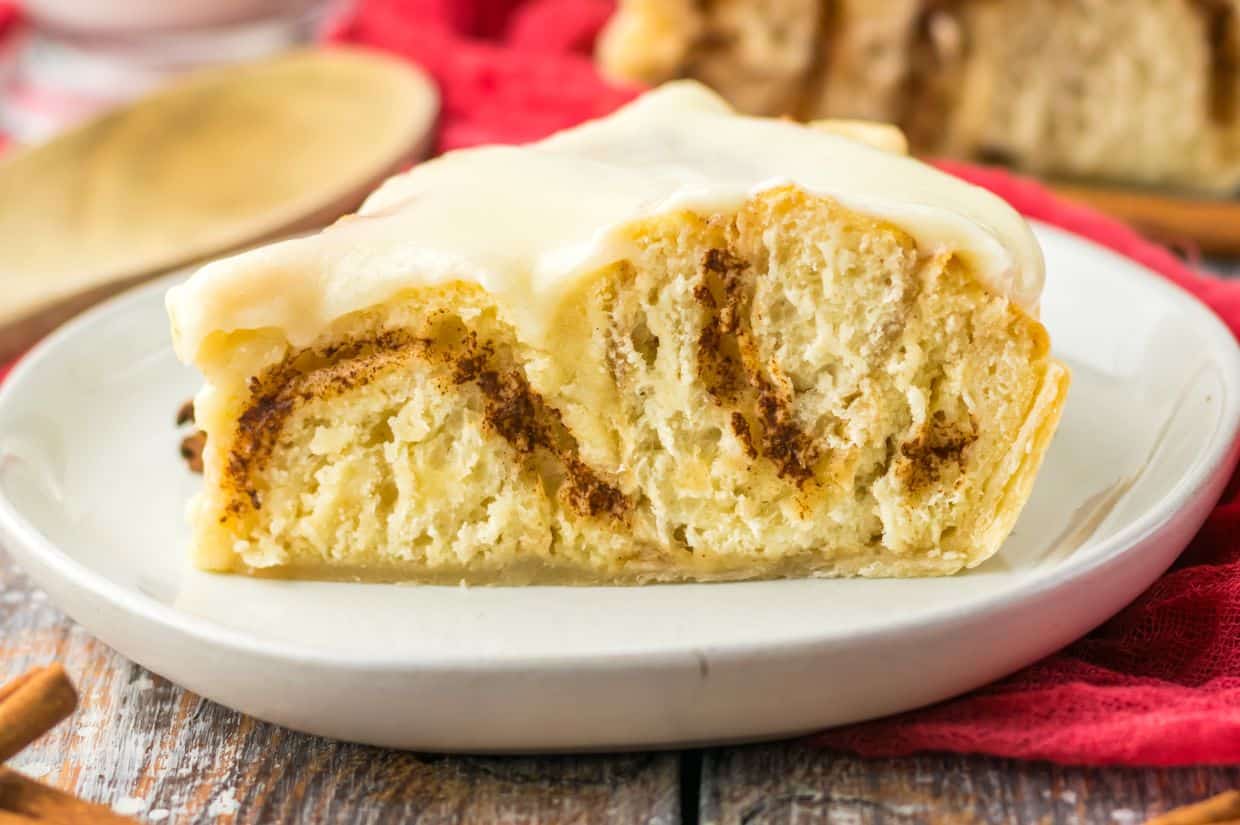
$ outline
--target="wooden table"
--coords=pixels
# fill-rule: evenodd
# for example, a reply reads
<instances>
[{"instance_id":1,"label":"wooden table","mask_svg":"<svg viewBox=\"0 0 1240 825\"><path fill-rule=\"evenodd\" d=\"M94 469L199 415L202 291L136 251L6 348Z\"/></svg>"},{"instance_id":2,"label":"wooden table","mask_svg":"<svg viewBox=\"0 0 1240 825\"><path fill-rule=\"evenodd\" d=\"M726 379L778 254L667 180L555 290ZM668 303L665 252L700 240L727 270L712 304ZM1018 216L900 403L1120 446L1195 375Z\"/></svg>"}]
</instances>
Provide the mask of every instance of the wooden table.
<instances>
[{"instance_id":1,"label":"wooden table","mask_svg":"<svg viewBox=\"0 0 1240 825\"><path fill-rule=\"evenodd\" d=\"M1240 766L1163 769L1083 768L989 758L938 755L889 760L865 760L792 742L667 753L517 758L422 755L351 745L300 734L245 717L183 690L119 656L54 608L0 550L0 683L34 666L57 660L65 665L82 691L81 707L69 720L15 759L12 765L30 775L148 822L187 823L543 823L711 823L745 825L774 823L862 825L932 823L1093 823L1133 825L1164 811L1240 785ZM1240 277L1240 262L1214 265L1223 274Z\"/></svg>"},{"instance_id":2,"label":"wooden table","mask_svg":"<svg viewBox=\"0 0 1240 825\"><path fill-rule=\"evenodd\" d=\"M1240 767L1161 769L1087 769L977 757L931 756L891 760L868 760L787 743L670 753L514 758L422 755L351 745L299 734L245 717L181 689L121 657L59 612L0 551L0 683L34 666L58 660L70 671L83 697L76 714L14 760L14 768L144 821L175 823L468 823L777 823L1100 823L1132 825L1169 808L1240 786Z\"/></svg>"}]
</instances>

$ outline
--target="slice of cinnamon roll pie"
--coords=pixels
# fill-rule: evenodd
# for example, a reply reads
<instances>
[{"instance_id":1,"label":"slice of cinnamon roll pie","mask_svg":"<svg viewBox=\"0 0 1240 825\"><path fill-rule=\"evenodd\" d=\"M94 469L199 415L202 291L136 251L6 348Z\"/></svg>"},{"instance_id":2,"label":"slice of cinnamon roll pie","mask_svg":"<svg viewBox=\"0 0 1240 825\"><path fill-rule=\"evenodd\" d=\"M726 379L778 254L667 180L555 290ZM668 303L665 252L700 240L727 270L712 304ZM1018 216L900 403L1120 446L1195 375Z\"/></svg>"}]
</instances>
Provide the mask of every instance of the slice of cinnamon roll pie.
<instances>
[{"instance_id":1,"label":"slice of cinnamon roll pie","mask_svg":"<svg viewBox=\"0 0 1240 825\"><path fill-rule=\"evenodd\" d=\"M451 153L386 182L357 213L316 235L275 244L210 264L167 295L177 353L206 377L194 408L205 437L203 489L192 506L194 560L204 569L292 577L492 583L632 583L804 576L912 576L950 574L983 561L998 550L1027 498L1064 401L1068 380L1036 315L1043 271L1039 249L1024 221L998 198L895 152L899 136L854 124L809 126L737 115L704 87L685 81L655 90L614 115L524 147L491 147Z\"/></svg>"}]
</instances>

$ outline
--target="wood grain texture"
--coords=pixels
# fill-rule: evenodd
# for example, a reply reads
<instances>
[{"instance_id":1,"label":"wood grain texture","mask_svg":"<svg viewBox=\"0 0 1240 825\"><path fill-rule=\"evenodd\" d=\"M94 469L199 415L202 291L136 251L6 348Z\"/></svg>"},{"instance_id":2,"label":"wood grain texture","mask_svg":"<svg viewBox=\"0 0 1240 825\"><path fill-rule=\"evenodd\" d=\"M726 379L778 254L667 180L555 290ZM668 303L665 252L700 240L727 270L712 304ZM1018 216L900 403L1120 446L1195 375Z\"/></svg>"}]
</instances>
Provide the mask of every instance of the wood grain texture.
<instances>
[{"instance_id":1,"label":"wood grain texture","mask_svg":"<svg viewBox=\"0 0 1240 825\"><path fill-rule=\"evenodd\" d=\"M521 823L645 823L667 825L679 821L678 761L672 754L527 758L484 758L422 755L351 745L299 734L245 717L181 689L119 656L52 607L0 550L0 683L36 665L60 660L77 683L82 700L76 713L9 763L27 775L146 822L191 823Z\"/></svg>"},{"instance_id":2,"label":"wood grain texture","mask_svg":"<svg viewBox=\"0 0 1240 825\"><path fill-rule=\"evenodd\" d=\"M706 751L702 764L701 821L704 825L847 823L851 825L987 825L1005 823L1139 825L1149 817L1240 785L1240 766L1161 769L1087 768L969 756L934 755L888 760L869 760L786 743Z\"/></svg>"}]
</instances>

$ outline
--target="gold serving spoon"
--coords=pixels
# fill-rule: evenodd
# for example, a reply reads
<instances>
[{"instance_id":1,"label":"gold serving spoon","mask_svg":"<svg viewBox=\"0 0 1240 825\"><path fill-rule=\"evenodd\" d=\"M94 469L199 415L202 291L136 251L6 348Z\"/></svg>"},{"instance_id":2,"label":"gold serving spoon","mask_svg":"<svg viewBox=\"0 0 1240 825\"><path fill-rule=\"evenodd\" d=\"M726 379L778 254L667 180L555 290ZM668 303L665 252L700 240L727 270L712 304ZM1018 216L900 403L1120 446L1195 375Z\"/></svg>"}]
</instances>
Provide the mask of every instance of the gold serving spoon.
<instances>
[{"instance_id":1,"label":"gold serving spoon","mask_svg":"<svg viewBox=\"0 0 1240 825\"><path fill-rule=\"evenodd\" d=\"M403 61L357 50L328 49L300 52L269 61L201 72L124 109L117 110L37 147L0 154L0 362L16 354L68 316L138 280L279 236L320 226L355 208L380 180L427 153L439 99L426 75Z\"/></svg>"}]
</instances>

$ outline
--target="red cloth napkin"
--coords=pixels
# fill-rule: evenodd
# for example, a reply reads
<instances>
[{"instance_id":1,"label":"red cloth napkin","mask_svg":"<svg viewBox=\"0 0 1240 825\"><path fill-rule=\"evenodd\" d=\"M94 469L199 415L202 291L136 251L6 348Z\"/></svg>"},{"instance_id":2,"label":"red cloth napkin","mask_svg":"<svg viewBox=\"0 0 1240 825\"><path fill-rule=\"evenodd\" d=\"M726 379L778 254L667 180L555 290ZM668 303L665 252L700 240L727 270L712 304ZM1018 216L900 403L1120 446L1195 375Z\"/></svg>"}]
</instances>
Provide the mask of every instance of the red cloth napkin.
<instances>
[{"instance_id":1,"label":"red cloth napkin","mask_svg":"<svg viewBox=\"0 0 1240 825\"><path fill-rule=\"evenodd\" d=\"M1177 565L1120 615L1069 648L987 688L928 709L821 734L812 741L869 755L886 756L931 750L974 752L1069 763L1155 765L1240 762L1240 479L1234 479L1215 511ZM363 0L352 13L331 28L329 39L372 46L407 56L424 66L440 84L444 103L439 138L441 150L495 142L524 142L611 110L637 92L608 85L596 74L589 56L594 37L612 9L608 0ZM1035 182L997 170L945 162L945 169L999 194L1025 214L1086 236L1159 272L1209 304L1240 336L1240 285L1199 276L1165 249L1148 242L1120 223L1055 197Z\"/></svg>"}]
</instances>

